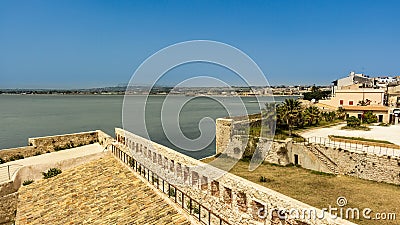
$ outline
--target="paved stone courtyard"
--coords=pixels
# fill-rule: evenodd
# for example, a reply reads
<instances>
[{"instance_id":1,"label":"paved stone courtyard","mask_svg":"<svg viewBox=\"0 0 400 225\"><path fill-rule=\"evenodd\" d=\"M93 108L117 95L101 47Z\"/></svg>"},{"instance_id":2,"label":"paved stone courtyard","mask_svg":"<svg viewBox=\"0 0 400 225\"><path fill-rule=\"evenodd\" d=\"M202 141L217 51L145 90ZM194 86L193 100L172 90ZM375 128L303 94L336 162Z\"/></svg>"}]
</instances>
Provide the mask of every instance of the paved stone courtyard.
<instances>
[{"instance_id":1,"label":"paved stone courtyard","mask_svg":"<svg viewBox=\"0 0 400 225\"><path fill-rule=\"evenodd\" d=\"M19 191L18 207L17 211L16 224L168 224L190 224L183 215L181 215L126 168L118 162L111 155L107 154L102 158L67 171L63 171L62 174L50 179L37 181L27 186L23 186Z\"/></svg>"},{"instance_id":2,"label":"paved stone courtyard","mask_svg":"<svg viewBox=\"0 0 400 225\"><path fill-rule=\"evenodd\" d=\"M400 125L392 125L388 127L380 126L370 126L371 130L370 131L354 130L341 130L341 127L346 126L344 125L335 126L326 128L324 128L307 130L307 131L301 133L302 136L306 138L311 137L323 137L327 138L329 134L330 135L334 135L352 137L359 137L372 139L383 140L389 141L395 144L400 145Z\"/></svg>"}]
</instances>

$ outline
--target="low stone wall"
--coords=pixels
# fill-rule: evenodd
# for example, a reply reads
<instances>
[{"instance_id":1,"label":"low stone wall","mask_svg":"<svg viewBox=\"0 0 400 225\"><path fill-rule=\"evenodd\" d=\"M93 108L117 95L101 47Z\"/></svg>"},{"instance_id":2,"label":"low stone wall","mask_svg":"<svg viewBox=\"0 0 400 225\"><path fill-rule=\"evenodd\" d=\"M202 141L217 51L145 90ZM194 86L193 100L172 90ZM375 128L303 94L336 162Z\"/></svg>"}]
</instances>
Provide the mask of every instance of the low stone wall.
<instances>
[{"instance_id":1,"label":"low stone wall","mask_svg":"<svg viewBox=\"0 0 400 225\"><path fill-rule=\"evenodd\" d=\"M99 144L103 146L104 148L108 148L109 146L115 139L111 136L104 132L100 130L96 130L98 138L98 140L97 140Z\"/></svg>"},{"instance_id":2,"label":"low stone wall","mask_svg":"<svg viewBox=\"0 0 400 225\"><path fill-rule=\"evenodd\" d=\"M400 159L387 156L383 156L366 153L362 154L340 149L333 148L320 145L312 144L314 146L318 148L328 157L338 165L341 174L357 177L363 179L400 185Z\"/></svg>"},{"instance_id":3,"label":"low stone wall","mask_svg":"<svg viewBox=\"0 0 400 225\"><path fill-rule=\"evenodd\" d=\"M398 149L400 149L400 146L395 144L388 144L376 142L365 141L359 140L355 140L343 138L341 138L335 137L331 135L330 134L329 139L336 142L343 142L352 143L360 145L364 145L375 146L387 148Z\"/></svg>"},{"instance_id":4,"label":"low stone wall","mask_svg":"<svg viewBox=\"0 0 400 225\"><path fill-rule=\"evenodd\" d=\"M95 142L99 142L105 148L115 139L101 130L97 130L95 131L84 132L61 135L42 137L28 138L29 146L8 149L4 149L0 150L0 159L6 162L16 160L20 158L25 158L33 156L65 149L72 148L95 143Z\"/></svg>"},{"instance_id":5,"label":"low stone wall","mask_svg":"<svg viewBox=\"0 0 400 225\"><path fill-rule=\"evenodd\" d=\"M9 181L7 182L1 183L0 186L0 196L4 196L17 191L17 188L14 186L13 181Z\"/></svg>"},{"instance_id":6,"label":"low stone wall","mask_svg":"<svg viewBox=\"0 0 400 225\"><path fill-rule=\"evenodd\" d=\"M16 192L3 196L0 197L0 204L1 202L0 209L0 224L7 223L8 223L14 220L16 214L17 208L18 196L18 192Z\"/></svg>"},{"instance_id":7,"label":"low stone wall","mask_svg":"<svg viewBox=\"0 0 400 225\"><path fill-rule=\"evenodd\" d=\"M39 147L27 146L24 147L12 148L8 149L4 149L0 150L0 159L1 159L6 162L9 161L13 161L13 157L15 161L16 160L18 159L17 156L26 158L27 157L33 156L38 154L42 154L45 153L45 150Z\"/></svg>"},{"instance_id":8,"label":"low stone wall","mask_svg":"<svg viewBox=\"0 0 400 225\"><path fill-rule=\"evenodd\" d=\"M70 148L78 147L84 145L92 144L98 141L98 131L92 131L88 132L85 132L69 134L42 137L28 138L29 146L31 146L43 148L49 151L60 150Z\"/></svg>"},{"instance_id":9,"label":"low stone wall","mask_svg":"<svg viewBox=\"0 0 400 225\"><path fill-rule=\"evenodd\" d=\"M310 214L306 212L305 218L297 218L292 215L286 214L286 219L280 220L277 215L278 210L286 209L307 210L314 212L318 215L322 215L322 211L272 190L256 184L242 178L213 167L163 146L126 131L116 128L116 136L119 143L114 146L130 155L136 160L164 179L174 184L194 199L210 210L214 213L220 216L231 224L277 224L280 222L287 224L341 224L345 225L354 223L340 219L333 219L326 212L324 218L308 217ZM265 219L260 218L257 213L261 211L267 212Z\"/></svg>"}]
</instances>

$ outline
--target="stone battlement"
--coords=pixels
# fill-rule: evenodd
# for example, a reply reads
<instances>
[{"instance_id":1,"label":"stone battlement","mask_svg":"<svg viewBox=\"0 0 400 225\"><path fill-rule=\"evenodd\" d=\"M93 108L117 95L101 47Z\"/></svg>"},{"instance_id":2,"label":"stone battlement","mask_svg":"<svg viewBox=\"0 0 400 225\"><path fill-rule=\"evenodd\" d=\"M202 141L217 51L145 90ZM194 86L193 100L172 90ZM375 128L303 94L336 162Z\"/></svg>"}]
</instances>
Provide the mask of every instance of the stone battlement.
<instances>
[{"instance_id":1,"label":"stone battlement","mask_svg":"<svg viewBox=\"0 0 400 225\"><path fill-rule=\"evenodd\" d=\"M323 215L322 211L277 192L211 166L156 143L116 127L116 135L118 144L113 145L113 151L121 151L149 170L145 172L149 179L155 174L162 179L174 184L178 188L186 193L193 199L203 205L206 209L219 216L230 224L271 224L275 221L279 221L278 210L285 209L305 210L310 210L310 213L305 215L304 218L296 218L291 215L287 214L285 220L287 224L354 224L348 221L340 219L332 219L330 214L326 213L324 218L315 218L311 215L313 211L318 215ZM267 218L259 218L259 212L267 211ZM123 158L124 162L129 164L129 159Z\"/></svg>"}]
</instances>

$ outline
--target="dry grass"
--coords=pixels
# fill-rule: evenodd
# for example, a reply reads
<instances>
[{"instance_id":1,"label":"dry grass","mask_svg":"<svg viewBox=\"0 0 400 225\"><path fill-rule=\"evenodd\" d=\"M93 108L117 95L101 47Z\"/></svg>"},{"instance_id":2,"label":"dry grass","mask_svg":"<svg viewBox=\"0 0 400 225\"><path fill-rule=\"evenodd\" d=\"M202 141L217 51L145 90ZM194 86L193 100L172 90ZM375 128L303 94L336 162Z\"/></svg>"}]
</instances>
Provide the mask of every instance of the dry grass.
<instances>
[{"instance_id":1,"label":"dry grass","mask_svg":"<svg viewBox=\"0 0 400 225\"><path fill-rule=\"evenodd\" d=\"M320 208L337 207L336 201L338 197L343 196L348 200L348 204L345 208L352 207L356 207L360 209L369 208L374 212L396 213L396 221L382 221L361 219L351 221L360 224L372 225L385 224L400 224L400 186L363 180L347 176L337 176L318 174L306 169L295 167L284 167L268 164L263 164L254 171L250 172L248 169L249 162L239 161L230 172L234 174L261 185L274 190L315 207ZM260 182L260 176L266 177L269 182ZM206 161L211 161L211 158ZM375 215L372 212L371 216Z\"/></svg>"}]
</instances>

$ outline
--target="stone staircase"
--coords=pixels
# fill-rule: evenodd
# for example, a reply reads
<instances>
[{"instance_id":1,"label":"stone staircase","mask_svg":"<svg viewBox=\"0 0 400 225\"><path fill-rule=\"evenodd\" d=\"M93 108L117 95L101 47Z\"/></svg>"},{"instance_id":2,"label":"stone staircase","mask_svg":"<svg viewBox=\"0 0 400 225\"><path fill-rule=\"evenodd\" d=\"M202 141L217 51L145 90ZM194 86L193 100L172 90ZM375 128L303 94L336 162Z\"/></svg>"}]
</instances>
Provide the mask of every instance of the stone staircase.
<instances>
[{"instance_id":1,"label":"stone staircase","mask_svg":"<svg viewBox=\"0 0 400 225\"><path fill-rule=\"evenodd\" d=\"M309 149L320 161L326 165L329 170L334 174L339 174L339 169L338 165L334 162L321 151L318 148L318 147L312 144L306 149Z\"/></svg>"}]
</instances>

